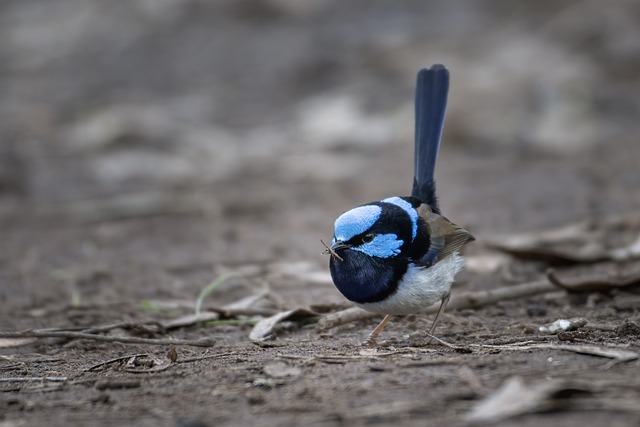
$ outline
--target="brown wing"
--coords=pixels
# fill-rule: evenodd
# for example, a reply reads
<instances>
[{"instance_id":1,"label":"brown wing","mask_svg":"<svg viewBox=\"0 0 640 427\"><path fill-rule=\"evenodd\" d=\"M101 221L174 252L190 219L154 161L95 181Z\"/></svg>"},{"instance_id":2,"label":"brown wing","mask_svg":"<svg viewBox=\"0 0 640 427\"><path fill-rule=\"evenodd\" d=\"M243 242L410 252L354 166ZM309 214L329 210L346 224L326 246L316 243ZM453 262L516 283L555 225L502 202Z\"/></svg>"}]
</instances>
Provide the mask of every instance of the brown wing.
<instances>
[{"instance_id":1,"label":"brown wing","mask_svg":"<svg viewBox=\"0 0 640 427\"><path fill-rule=\"evenodd\" d=\"M459 251L465 244L475 239L469 232L460 226L450 221L445 217L435 213L431 209L427 204L423 204L418 209L418 213L426 222L429 231L431 244L428 253L428 258L436 254L436 261L440 260L455 252Z\"/></svg>"}]
</instances>

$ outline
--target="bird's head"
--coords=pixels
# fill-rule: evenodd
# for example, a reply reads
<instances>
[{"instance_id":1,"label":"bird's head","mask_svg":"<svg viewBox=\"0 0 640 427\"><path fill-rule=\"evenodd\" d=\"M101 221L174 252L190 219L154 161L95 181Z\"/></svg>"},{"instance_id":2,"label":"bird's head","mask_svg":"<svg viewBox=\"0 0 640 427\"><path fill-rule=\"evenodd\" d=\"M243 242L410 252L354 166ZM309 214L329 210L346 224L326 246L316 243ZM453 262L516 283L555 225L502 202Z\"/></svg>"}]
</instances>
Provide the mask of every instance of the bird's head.
<instances>
[{"instance_id":1,"label":"bird's head","mask_svg":"<svg viewBox=\"0 0 640 427\"><path fill-rule=\"evenodd\" d=\"M374 202L354 208L344 213L337 218L334 225L334 235L330 249L339 256L348 255L350 250L371 257L386 259L399 256L402 252L416 237L418 215L412 204L402 198L394 197L378 202Z\"/></svg>"},{"instance_id":2,"label":"bird's head","mask_svg":"<svg viewBox=\"0 0 640 427\"><path fill-rule=\"evenodd\" d=\"M410 256L418 231L418 213L409 198L392 197L378 202L374 202L354 208L340 215L335 221L333 241L328 251L332 255L330 259L330 270L335 285L349 300L362 303L382 300L392 292L407 269L410 261Z\"/></svg>"}]
</instances>

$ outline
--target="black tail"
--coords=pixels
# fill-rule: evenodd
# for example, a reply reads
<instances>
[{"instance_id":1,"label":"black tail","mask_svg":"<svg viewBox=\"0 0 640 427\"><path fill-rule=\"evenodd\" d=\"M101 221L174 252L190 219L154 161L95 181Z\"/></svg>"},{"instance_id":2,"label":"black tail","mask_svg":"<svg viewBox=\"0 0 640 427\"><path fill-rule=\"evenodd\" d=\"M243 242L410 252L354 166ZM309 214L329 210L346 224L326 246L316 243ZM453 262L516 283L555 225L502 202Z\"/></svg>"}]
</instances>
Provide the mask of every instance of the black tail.
<instances>
[{"instance_id":1,"label":"black tail","mask_svg":"<svg viewBox=\"0 0 640 427\"><path fill-rule=\"evenodd\" d=\"M421 70L418 74L415 101L415 173L412 192L412 196L428 204L435 213L440 213L435 190L434 172L444 123L449 85L449 72L443 65L437 64L430 68Z\"/></svg>"}]
</instances>

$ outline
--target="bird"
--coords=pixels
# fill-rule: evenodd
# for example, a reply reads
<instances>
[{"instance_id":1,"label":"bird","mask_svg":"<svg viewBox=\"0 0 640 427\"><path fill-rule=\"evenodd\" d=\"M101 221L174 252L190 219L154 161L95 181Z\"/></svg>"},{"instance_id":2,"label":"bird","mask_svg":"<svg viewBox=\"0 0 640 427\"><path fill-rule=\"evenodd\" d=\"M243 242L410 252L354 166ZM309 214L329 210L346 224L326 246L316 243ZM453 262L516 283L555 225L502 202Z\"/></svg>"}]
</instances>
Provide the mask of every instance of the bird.
<instances>
[{"instance_id":1,"label":"bird","mask_svg":"<svg viewBox=\"0 0 640 427\"><path fill-rule=\"evenodd\" d=\"M441 213L436 194L435 167L443 131L450 79L449 71L444 65L436 64L418 71L415 98L414 178L410 196L394 196L358 206L343 213L335 220L333 240L324 253L330 254L329 264L332 280L342 295L359 307L370 312L384 315L383 320L368 336L362 345L375 345L379 334L394 315L413 314L440 301L439 309L428 332L429 342L449 300L454 277L463 268L464 260L459 252L465 244L475 239L467 230L444 217Z\"/></svg>"}]
</instances>

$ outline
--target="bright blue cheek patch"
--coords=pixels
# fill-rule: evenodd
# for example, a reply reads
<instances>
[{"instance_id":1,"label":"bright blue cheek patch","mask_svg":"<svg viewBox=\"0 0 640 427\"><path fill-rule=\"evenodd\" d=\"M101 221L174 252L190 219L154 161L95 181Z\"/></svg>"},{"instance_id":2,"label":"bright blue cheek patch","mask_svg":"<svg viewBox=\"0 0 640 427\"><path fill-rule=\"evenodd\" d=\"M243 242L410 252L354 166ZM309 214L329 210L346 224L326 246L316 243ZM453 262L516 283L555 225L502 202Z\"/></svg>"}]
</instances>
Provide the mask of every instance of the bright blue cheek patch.
<instances>
[{"instance_id":1,"label":"bright blue cheek patch","mask_svg":"<svg viewBox=\"0 0 640 427\"><path fill-rule=\"evenodd\" d=\"M389 258L400 254L400 248L403 244L403 241L398 239L396 234L380 234L375 236L374 240L368 243L365 243L353 248L353 250L359 251L369 256L384 258Z\"/></svg>"},{"instance_id":2,"label":"bright blue cheek patch","mask_svg":"<svg viewBox=\"0 0 640 427\"><path fill-rule=\"evenodd\" d=\"M399 197L395 196L397 197L392 197L382 200L382 202L389 203L397 206L404 210L409 216L411 220L412 224L412 241L416 239L417 234L418 224L418 214L416 209L408 202Z\"/></svg>"},{"instance_id":3,"label":"bright blue cheek patch","mask_svg":"<svg viewBox=\"0 0 640 427\"><path fill-rule=\"evenodd\" d=\"M363 233L371 228L379 218L383 209L376 205L365 205L353 209L344 213L335 221L335 240L346 242L355 236Z\"/></svg>"}]
</instances>

